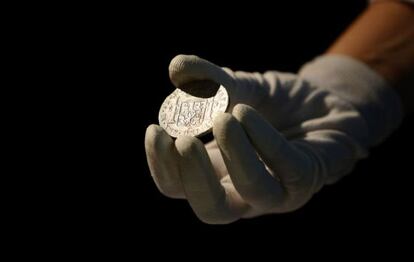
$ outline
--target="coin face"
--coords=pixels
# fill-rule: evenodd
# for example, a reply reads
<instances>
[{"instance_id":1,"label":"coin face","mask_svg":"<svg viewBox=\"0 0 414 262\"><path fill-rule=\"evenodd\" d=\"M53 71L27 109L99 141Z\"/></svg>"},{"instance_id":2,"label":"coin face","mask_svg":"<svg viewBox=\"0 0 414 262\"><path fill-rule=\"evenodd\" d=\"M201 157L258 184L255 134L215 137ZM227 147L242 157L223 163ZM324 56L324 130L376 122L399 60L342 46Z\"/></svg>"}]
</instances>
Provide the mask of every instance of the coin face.
<instances>
[{"instance_id":1,"label":"coin face","mask_svg":"<svg viewBox=\"0 0 414 262\"><path fill-rule=\"evenodd\" d=\"M221 85L214 97L206 98L202 98L191 95L179 89L177 89L164 100L159 112L159 122L161 127L165 129L168 134L173 137L188 136L200 136L211 131L213 123L213 120L217 113L226 111L229 103L229 98L226 89Z\"/></svg>"}]
</instances>

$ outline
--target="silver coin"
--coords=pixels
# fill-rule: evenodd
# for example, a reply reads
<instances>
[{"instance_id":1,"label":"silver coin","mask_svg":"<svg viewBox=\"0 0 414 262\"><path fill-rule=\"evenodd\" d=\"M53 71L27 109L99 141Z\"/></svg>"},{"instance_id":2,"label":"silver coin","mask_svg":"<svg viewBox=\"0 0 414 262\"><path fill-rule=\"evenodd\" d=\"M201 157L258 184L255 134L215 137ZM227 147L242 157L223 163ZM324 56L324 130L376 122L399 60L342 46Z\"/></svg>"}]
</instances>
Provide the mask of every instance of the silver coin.
<instances>
[{"instance_id":1,"label":"silver coin","mask_svg":"<svg viewBox=\"0 0 414 262\"><path fill-rule=\"evenodd\" d=\"M159 112L159 122L161 127L165 129L168 134L173 137L188 136L200 136L211 131L214 117L220 112L226 112L229 102L229 98L226 89L221 85L214 97L206 98L202 98L191 95L179 89L177 89L164 100Z\"/></svg>"}]
</instances>

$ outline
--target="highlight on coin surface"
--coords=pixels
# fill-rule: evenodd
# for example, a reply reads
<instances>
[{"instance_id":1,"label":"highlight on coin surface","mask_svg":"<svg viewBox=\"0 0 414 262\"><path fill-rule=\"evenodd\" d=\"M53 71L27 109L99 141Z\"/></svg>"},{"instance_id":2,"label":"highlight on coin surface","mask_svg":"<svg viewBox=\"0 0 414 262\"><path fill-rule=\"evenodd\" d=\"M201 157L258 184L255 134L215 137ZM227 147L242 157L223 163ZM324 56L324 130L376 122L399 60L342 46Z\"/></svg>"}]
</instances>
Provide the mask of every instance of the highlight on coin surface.
<instances>
[{"instance_id":1,"label":"highlight on coin surface","mask_svg":"<svg viewBox=\"0 0 414 262\"><path fill-rule=\"evenodd\" d=\"M226 112L229 102L229 98L226 90L222 85L220 87L215 95L209 98L204 98L193 96L179 89L177 89L164 100L159 112L159 122L161 127L165 129L168 134L173 137L188 136L194 136L198 137L211 131L214 117L220 112Z\"/></svg>"}]
</instances>

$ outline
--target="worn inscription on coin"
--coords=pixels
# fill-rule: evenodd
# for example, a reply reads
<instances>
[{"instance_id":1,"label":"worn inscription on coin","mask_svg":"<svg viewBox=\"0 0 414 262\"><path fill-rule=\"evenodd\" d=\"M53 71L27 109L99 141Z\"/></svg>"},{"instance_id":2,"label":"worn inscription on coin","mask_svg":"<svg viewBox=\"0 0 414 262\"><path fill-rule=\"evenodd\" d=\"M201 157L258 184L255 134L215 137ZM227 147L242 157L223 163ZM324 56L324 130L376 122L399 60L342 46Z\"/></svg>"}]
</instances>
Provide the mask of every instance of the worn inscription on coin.
<instances>
[{"instance_id":1,"label":"worn inscription on coin","mask_svg":"<svg viewBox=\"0 0 414 262\"><path fill-rule=\"evenodd\" d=\"M214 97L206 98L202 98L190 95L179 89L177 89L165 99L160 109L159 116L159 120L160 126L164 128L169 135L173 137L186 136L200 136L211 131L214 117L217 113L226 111L229 103L229 98L227 92L223 86L220 87Z\"/></svg>"}]
</instances>

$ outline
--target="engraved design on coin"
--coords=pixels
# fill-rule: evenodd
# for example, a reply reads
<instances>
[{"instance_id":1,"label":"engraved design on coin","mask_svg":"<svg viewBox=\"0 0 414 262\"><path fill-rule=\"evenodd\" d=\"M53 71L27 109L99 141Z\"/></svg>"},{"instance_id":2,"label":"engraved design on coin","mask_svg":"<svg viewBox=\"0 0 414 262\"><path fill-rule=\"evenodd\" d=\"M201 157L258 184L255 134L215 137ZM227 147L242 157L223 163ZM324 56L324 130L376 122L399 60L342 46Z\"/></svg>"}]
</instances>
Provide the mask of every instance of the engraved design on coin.
<instances>
[{"instance_id":1,"label":"engraved design on coin","mask_svg":"<svg viewBox=\"0 0 414 262\"><path fill-rule=\"evenodd\" d=\"M159 112L159 122L161 127L165 129L168 134L173 137L186 136L200 136L211 131L213 123L213 120L217 113L226 111L229 103L229 99L228 94L224 87L221 85L214 97L206 98L202 98L191 95L179 89L177 89L164 100Z\"/></svg>"}]
</instances>

